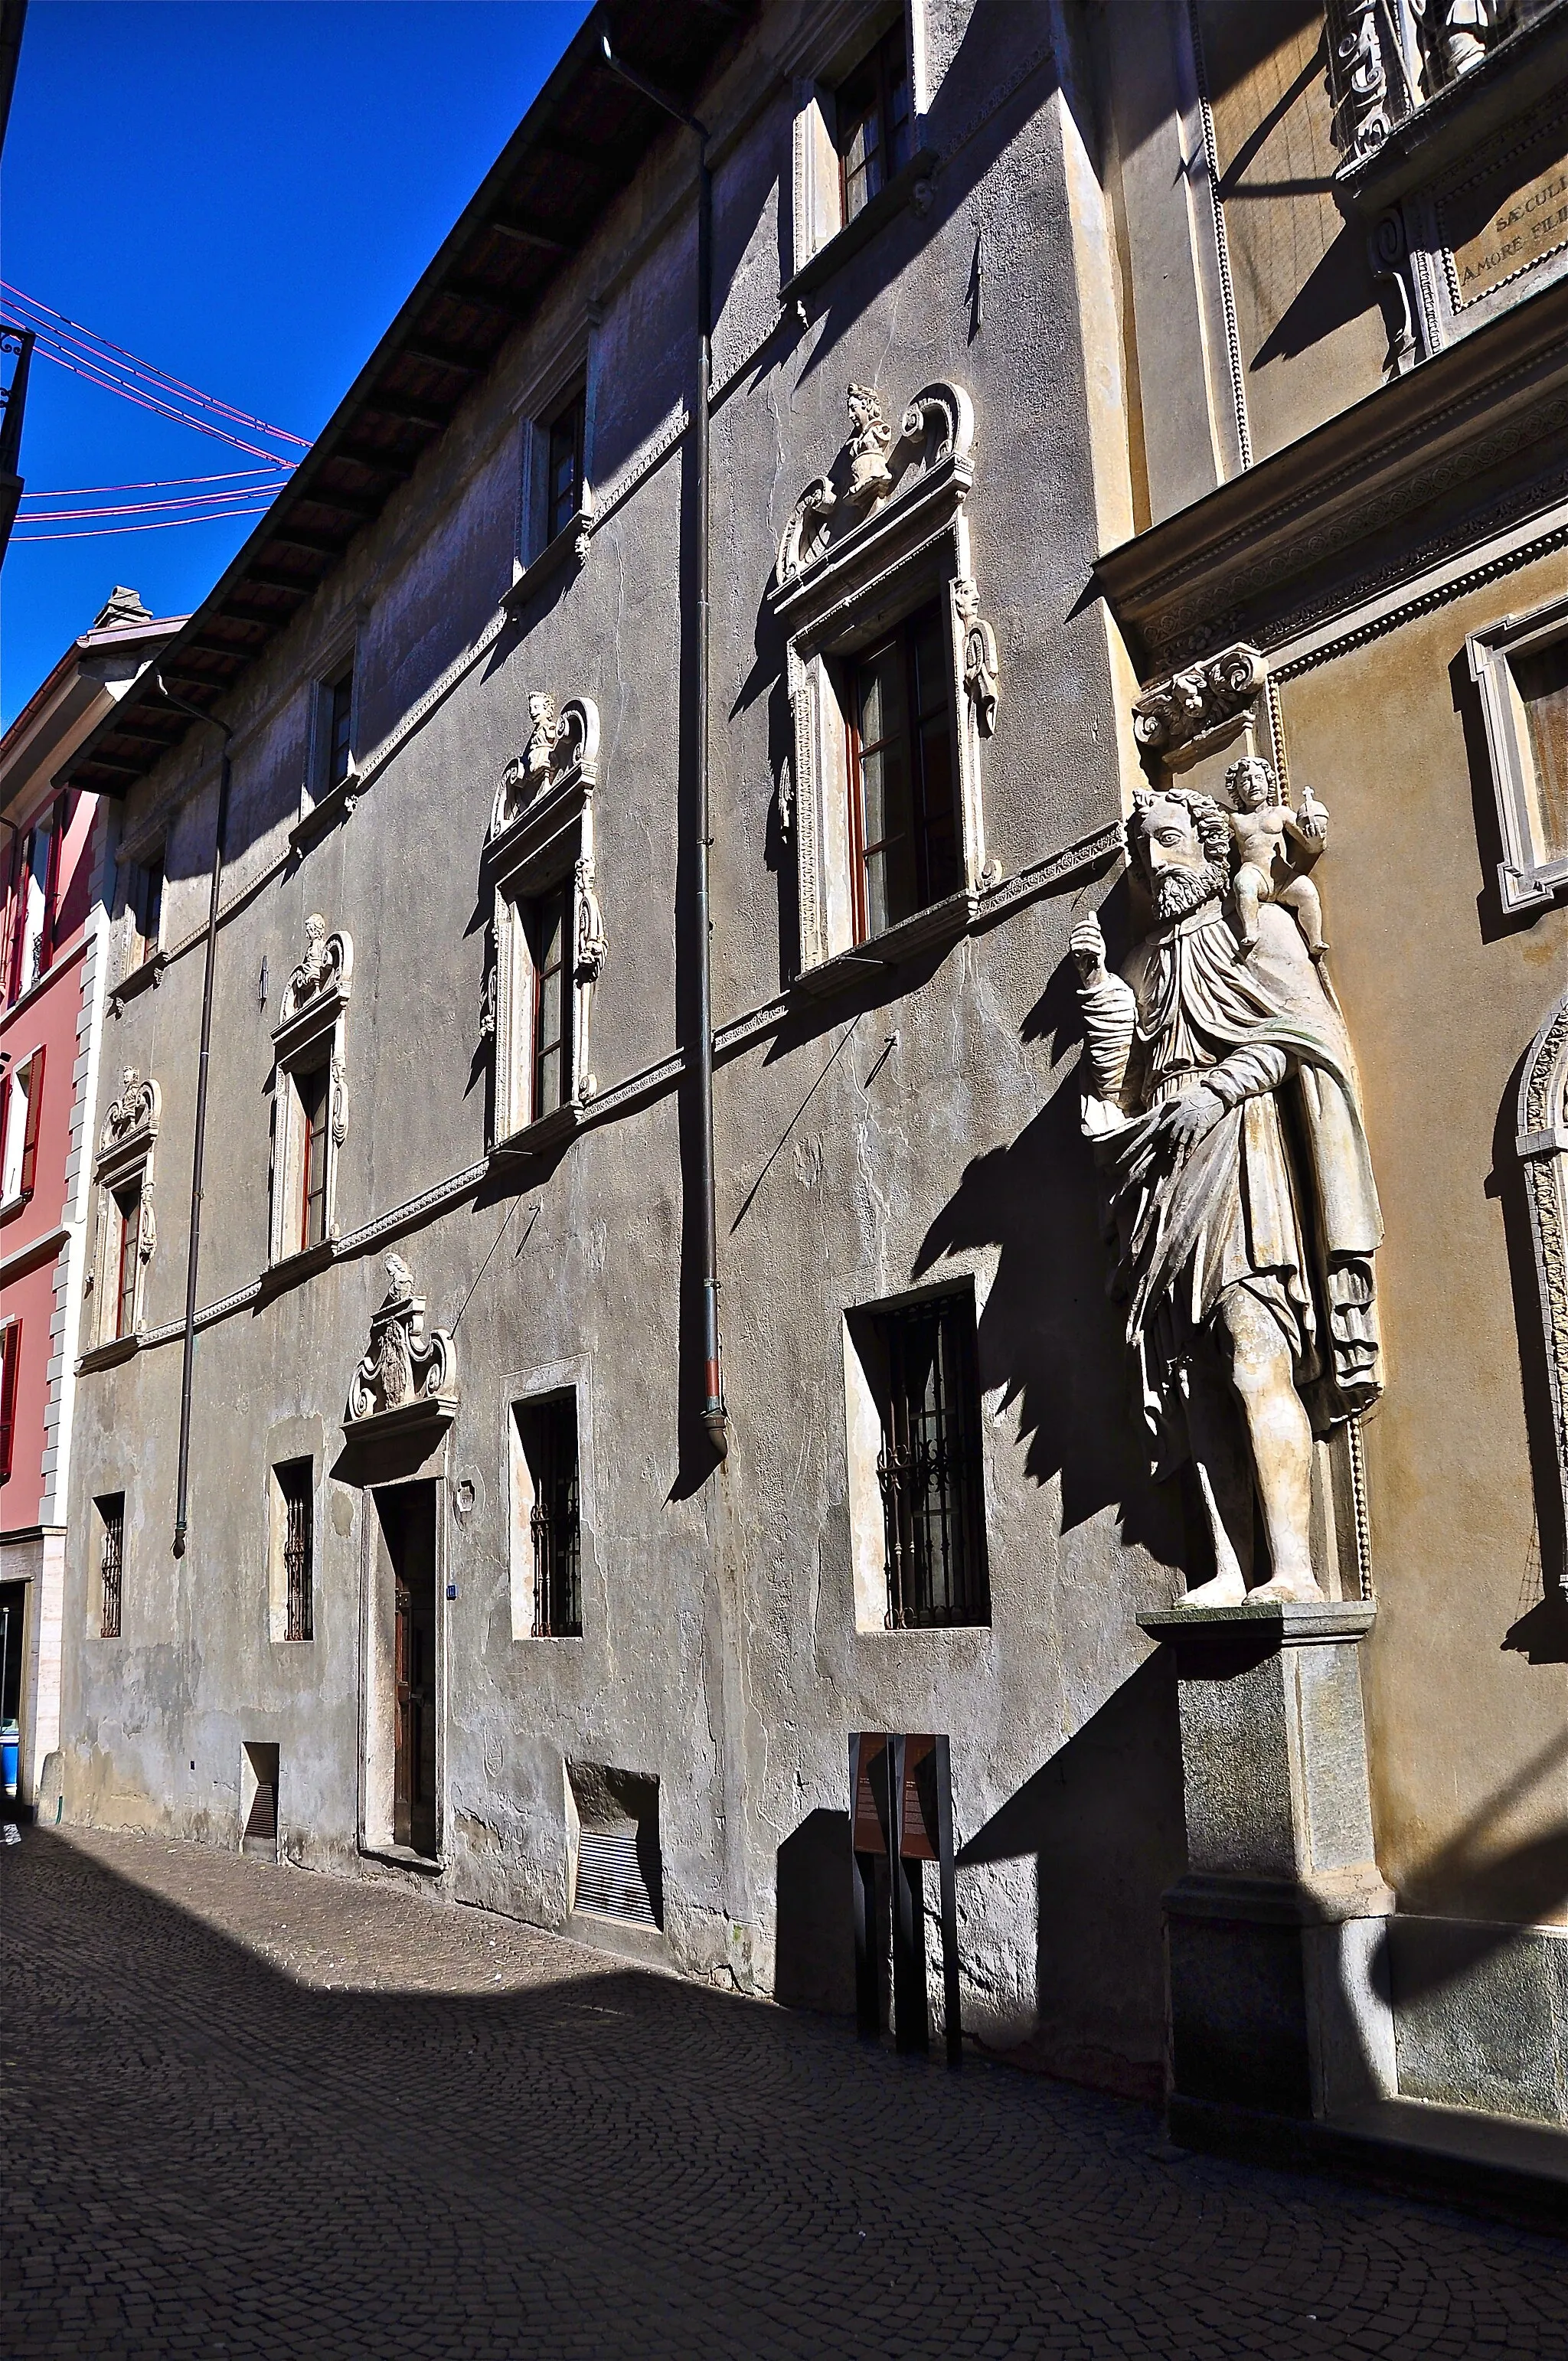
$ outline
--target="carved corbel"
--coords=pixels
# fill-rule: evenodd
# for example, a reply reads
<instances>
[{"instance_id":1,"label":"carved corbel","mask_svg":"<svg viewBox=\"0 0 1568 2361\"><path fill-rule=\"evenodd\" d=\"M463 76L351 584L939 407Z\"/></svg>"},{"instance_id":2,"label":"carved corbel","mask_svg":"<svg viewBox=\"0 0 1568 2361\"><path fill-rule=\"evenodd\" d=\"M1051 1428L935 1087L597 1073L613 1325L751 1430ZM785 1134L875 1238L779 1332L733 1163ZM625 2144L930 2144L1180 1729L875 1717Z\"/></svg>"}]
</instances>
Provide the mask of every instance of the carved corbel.
<instances>
[{"instance_id":1,"label":"carved corbel","mask_svg":"<svg viewBox=\"0 0 1568 2361\"><path fill-rule=\"evenodd\" d=\"M1140 747L1149 753L1168 753L1234 720L1254 703L1266 679L1266 663L1256 648L1239 642L1212 658L1176 673L1146 688L1133 704L1134 732Z\"/></svg>"}]
</instances>

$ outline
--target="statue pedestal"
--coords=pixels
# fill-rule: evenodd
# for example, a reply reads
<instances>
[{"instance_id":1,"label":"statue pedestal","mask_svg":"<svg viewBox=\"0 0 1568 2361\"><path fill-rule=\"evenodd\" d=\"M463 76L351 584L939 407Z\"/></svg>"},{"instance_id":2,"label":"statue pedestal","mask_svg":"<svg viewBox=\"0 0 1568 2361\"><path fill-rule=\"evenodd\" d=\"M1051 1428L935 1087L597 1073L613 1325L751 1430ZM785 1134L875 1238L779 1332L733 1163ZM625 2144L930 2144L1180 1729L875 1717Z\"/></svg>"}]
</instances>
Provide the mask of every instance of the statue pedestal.
<instances>
[{"instance_id":1,"label":"statue pedestal","mask_svg":"<svg viewBox=\"0 0 1568 2361\"><path fill-rule=\"evenodd\" d=\"M1327 2116L1393 2093L1397 2087L1383 1923L1395 1903L1375 1863L1358 1648L1376 1612L1371 1602L1323 1602L1154 1612L1139 1617L1142 1628L1174 1652L1179 1686L1189 1860L1187 1872L1165 1896L1172 2065L1171 2130L1181 2137L1184 2117L1238 2108L1288 2116Z\"/></svg>"}]
</instances>

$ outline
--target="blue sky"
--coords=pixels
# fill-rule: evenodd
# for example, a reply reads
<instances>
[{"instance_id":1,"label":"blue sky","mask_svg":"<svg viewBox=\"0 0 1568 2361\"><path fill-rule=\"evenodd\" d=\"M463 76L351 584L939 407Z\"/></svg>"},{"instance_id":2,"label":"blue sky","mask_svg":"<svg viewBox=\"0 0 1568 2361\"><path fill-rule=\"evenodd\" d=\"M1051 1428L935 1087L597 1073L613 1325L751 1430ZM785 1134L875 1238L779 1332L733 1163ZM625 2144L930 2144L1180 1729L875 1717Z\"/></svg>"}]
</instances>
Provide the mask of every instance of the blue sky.
<instances>
[{"instance_id":1,"label":"blue sky","mask_svg":"<svg viewBox=\"0 0 1568 2361\"><path fill-rule=\"evenodd\" d=\"M199 389L306 438L319 431L588 11L552 0L31 0L1 177L0 269L6 281ZM7 721L119 581L137 588L155 613L186 612L198 602L256 523L251 519L21 545L14 541L0 583L0 708ZM21 458L28 492L191 477L246 465L242 456L35 357Z\"/></svg>"}]
</instances>

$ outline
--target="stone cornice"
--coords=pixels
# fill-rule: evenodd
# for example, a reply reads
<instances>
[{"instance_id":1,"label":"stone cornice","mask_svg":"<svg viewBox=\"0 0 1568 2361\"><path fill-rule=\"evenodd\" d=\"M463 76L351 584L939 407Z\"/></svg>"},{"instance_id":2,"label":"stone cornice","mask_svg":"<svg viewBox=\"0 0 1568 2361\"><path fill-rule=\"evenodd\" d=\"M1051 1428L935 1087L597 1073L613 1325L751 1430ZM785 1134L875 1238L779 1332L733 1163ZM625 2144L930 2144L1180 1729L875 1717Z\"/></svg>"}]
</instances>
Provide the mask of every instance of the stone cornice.
<instances>
[{"instance_id":1,"label":"stone cornice","mask_svg":"<svg viewBox=\"0 0 1568 2361\"><path fill-rule=\"evenodd\" d=\"M1362 577L1387 565L1391 542L1409 544L1412 571L1433 543L1483 538L1500 499L1523 513L1538 483L1542 505L1553 498L1568 423L1568 280L1560 281L1172 517L1100 558L1095 577L1146 672L1168 669L1229 639L1250 638L1266 649L1287 639L1302 611L1355 604Z\"/></svg>"}]
</instances>

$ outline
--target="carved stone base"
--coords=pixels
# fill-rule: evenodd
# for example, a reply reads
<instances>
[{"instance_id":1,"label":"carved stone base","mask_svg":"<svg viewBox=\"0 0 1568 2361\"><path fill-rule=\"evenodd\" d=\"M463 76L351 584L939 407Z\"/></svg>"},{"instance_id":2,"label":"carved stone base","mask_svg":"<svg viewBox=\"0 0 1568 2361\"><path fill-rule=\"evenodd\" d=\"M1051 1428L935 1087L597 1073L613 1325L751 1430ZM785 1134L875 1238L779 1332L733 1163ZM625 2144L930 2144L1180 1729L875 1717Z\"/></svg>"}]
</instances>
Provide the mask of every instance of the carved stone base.
<instances>
[{"instance_id":1,"label":"carved stone base","mask_svg":"<svg viewBox=\"0 0 1568 2361\"><path fill-rule=\"evenodd\" d=\"M1375 1863L1357 1646L1376 1616L1369 1602L1163 1610L1139 1618L1144 1629L1174 1651L1178 1671L1189 1860L1188 1872L1165 1896L1174 2097L1305 2117L1331 2115L1394 2093L1396 2076L1384 1923L1395 1903Z\"/></svg>"}]
</instances>

